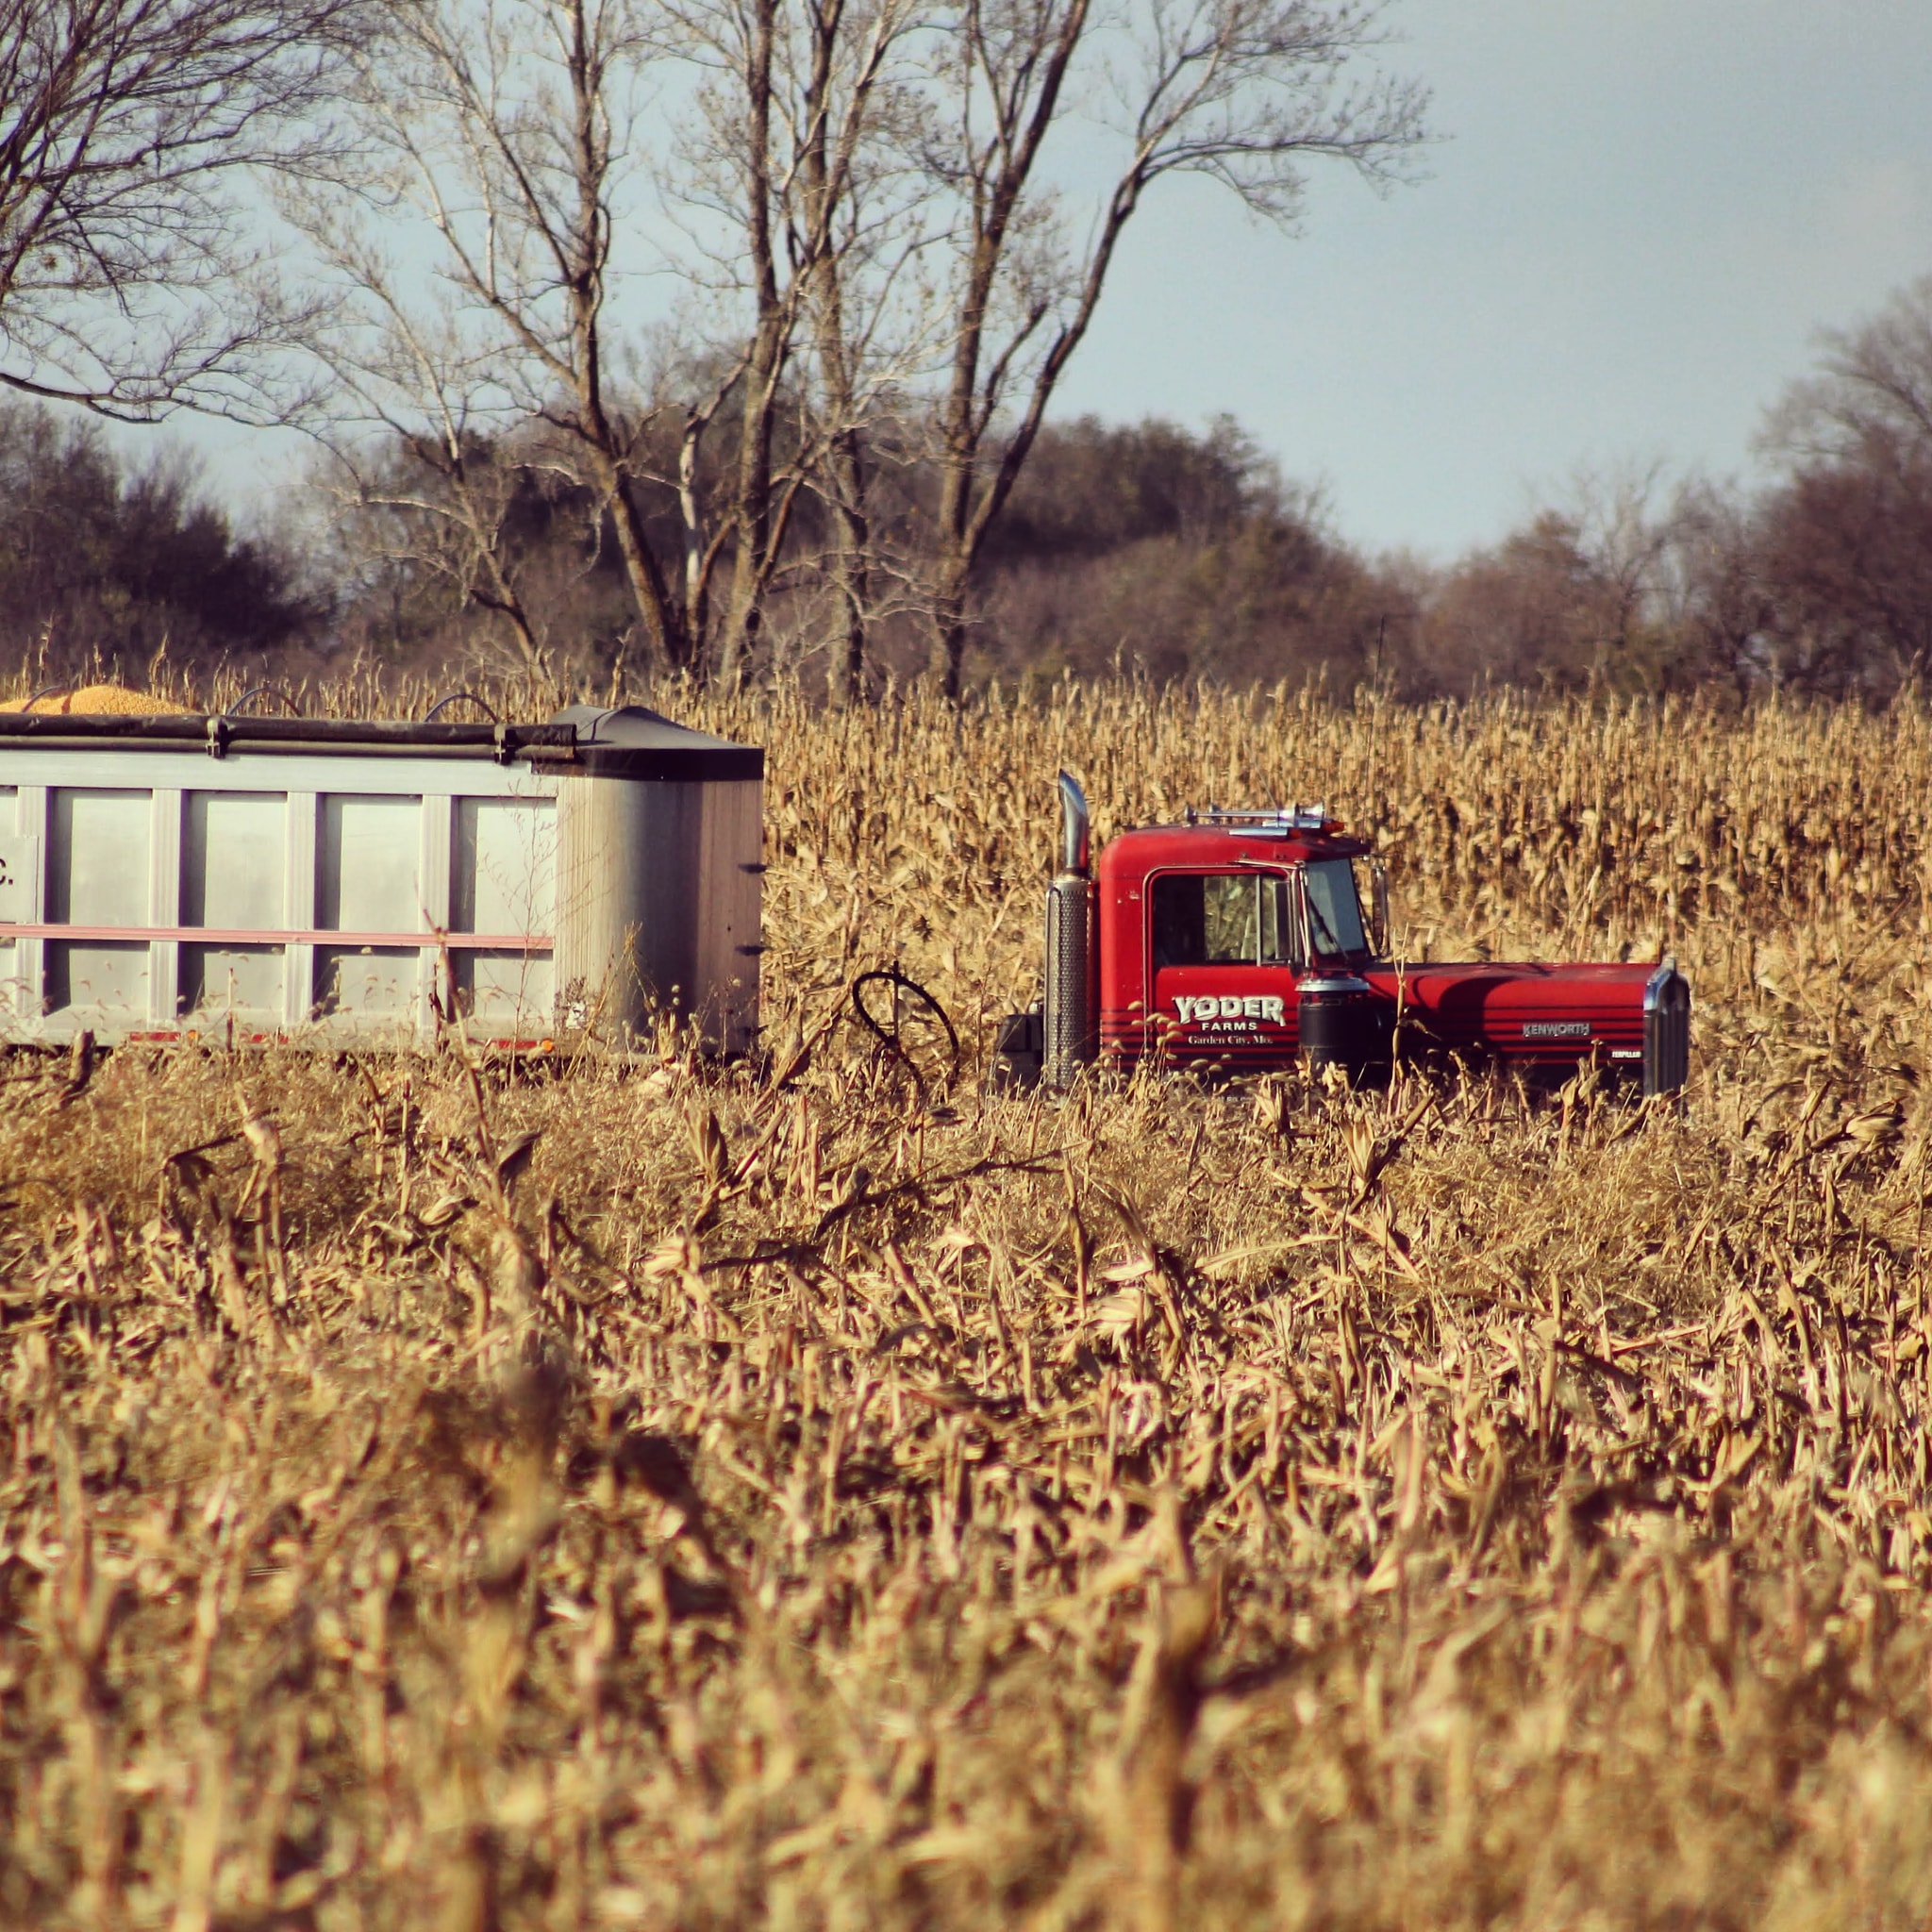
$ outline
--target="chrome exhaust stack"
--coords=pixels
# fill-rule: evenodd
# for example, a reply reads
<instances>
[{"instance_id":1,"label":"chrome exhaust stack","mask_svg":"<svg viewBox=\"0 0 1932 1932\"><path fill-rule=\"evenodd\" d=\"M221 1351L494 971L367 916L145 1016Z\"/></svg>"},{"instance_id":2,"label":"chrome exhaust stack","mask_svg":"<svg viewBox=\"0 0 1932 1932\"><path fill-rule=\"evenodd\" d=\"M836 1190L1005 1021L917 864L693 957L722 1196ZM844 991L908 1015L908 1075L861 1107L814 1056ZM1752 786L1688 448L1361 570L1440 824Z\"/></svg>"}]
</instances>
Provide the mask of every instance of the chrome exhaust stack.
<instances>
[{"instance_id":1,"label":"chrome exhaust stack","mask_svg":"<svg viewBox=\"0 0 1932 1932\"><path fill-rule=\"evenodd\" d=\"M1059 1091L1071 1088L1080 1070L1098 1057L1096 893L1091 874L1091 820L1083 790L1074 775L1062 771L1058 778L1061 811L1059 870L1049 890L1046 907L1042 1076L1047 1086Z\"/></svg>"},{"instance_id":2,"label":"chrome exhaust stack","mask_svg":"<svg viewBox=\"0 0 1932 1932\"><path fill-rule=\"evenodd\" d=\"M1091 819L1083 789L1073 775L1063 770L1058 775L1061 820L1059 875L1088 877L1091 874Z\"/></svg>"}]
</instances>

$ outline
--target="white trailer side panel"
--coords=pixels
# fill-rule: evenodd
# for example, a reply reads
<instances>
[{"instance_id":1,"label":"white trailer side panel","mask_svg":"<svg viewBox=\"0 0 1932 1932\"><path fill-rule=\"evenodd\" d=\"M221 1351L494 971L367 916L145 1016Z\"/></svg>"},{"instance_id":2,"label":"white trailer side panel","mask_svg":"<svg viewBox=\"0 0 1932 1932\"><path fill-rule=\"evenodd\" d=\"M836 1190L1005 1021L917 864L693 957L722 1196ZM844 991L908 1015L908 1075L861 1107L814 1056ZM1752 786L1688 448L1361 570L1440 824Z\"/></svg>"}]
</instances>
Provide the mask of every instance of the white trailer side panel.
<instances>
[{"instance_id":1,"label":"white trailer side panel","mask_svg":"<svg viewBox=\"0 0 1932 1932\"><path fill-rule=\"evenodd\" d=\"M510 1029L525 1042L551 1030L550 925L555 898L554 778L491 761L235 753L225 758L114 746L97 750L0 746L0 769L35 782L0 786L0 1038L58 1044L85 1026L101 1039L303 1035L353 1041L416 1037L431 1025L430 991L448 976L484 1038Z\"/></svg>"},{"instance_id":2,"label":"white trailer side panel","mask_svg":"<svg viewBox=\"0 0 1932 1932\"><path fill-rule=\"evenodd\" d=\"M578 708L541 725L474 725L274 719L0 717L0 1041L58 1044L85 1027L103 1041L182 1039L393 1044L432 1039L447 1013L463 1013L485 1043L538 1046L565 1025L588 1025L614 1046L638 1041L652 1013L674 1012L715 1050L744 1051L757 1037L762 752L688 730L641 708Z\"/></svg>"}]
</instances>

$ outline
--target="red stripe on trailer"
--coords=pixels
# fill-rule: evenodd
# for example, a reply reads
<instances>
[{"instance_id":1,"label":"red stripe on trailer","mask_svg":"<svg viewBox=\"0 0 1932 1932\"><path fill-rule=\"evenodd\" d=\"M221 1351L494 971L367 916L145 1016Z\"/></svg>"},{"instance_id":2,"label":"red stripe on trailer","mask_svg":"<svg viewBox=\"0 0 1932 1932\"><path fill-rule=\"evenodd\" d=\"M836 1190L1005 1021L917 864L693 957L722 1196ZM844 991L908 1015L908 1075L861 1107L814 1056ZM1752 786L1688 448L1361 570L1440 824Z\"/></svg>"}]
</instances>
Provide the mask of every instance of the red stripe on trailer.
<instances>
[{"instance_id":1,"label":"red stripe on trailer","mask_svg":"<svg viewBox=\"0 0 1932 1932\"><path fill-rule=\"evenodd\" d=\"M240 930L153 926L121 927L36 923L0 924L0 941L21 938L107 942L175 941L212 945L275 945L306 944L339 947L377 947L409 949L447 945L454 949L550 952L555 942L548 935L501 935L460 933L372 933L331 930Z\"/></svg>"}]
</instances>

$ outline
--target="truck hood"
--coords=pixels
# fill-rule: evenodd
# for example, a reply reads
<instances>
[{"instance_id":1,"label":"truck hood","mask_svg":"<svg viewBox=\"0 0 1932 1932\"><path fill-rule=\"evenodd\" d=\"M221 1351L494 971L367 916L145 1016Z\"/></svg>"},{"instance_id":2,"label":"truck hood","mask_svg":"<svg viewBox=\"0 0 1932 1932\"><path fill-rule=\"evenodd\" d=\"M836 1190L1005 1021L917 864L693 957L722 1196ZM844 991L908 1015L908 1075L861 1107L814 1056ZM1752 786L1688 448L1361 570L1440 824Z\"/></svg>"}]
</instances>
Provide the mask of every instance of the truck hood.
<instances>
[{"instance_id":1,"label":"truck hood","mask_svg":"<svg viewBox=\"0 0 1932 1932\"><path fill-rule=\"evenodd\" d=\"M1448 1050L1475 1049L1507 1058L1574 1057L1594 1048L1614 1058L1641 1057L1644 992L1656 964L1469 962L1396 968L1376 965L1361 974L1383 996L1400 1002L1404 1021Z\"/></svg>"}]
</instances>

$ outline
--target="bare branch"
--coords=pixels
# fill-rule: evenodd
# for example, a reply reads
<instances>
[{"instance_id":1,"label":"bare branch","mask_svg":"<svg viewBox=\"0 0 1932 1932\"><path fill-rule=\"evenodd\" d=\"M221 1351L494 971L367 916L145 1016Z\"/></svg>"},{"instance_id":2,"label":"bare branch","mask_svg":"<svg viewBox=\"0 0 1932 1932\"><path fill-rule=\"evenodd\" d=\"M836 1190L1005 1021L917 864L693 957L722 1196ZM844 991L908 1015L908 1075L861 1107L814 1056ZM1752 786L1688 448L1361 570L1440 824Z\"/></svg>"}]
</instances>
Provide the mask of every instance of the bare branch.
<instances>
[{"instance_id":1,"label":"bare branch","mask_svg":"<svg viewBox=\"0 0 1932 1932\"><path fill-rule=\"evenodd\" d=\"M1169 175L1200 174L1231 191L1253 213L1288 227L1300 218L1309 158L1341 161L1379 189L1400 178L1422 138L1425 93L1417 84L1380 76L1350 84L1349 69L1382 42L1376 7L1318 0L1147 0L1124 17L1093 14L1091 0L959 0L933 84L955 105L951 137L926 151L930 176L955 203L952 368L939 425L941 473L933 666L946 691L958 691L967 584L980 548L1027 459L1061 375L1098 311L1121 237L1153 186ZM1104 115L1124 145L1122 163L1083 245L1070 242L1042 158L1054 128L1105 81ZM1021 411L989 463L987 445L1017 395Z\"/></svg>"},{"instance_id":2,"label":"bare branch","mask_svg":"<svg viewBox=\"0 0 1932 1932\"><path fill-rule=\"evenodd\" d=\"M129 421L151 421L183 406L256 418L276 415L290 401L272 358L314 320L314 307L285 291L246 220L246 177L264 172L308 175L340 151L329 114L341 56L361 31L365 0L0 0L0 385Z\"/></svg>"},{"instance_id":3,"label":"bare branch","mask_svg":"<svg viewBox=\"0 0 1932 1932\"><path fill-rule=\"evenodd\" d=\"M639 500L641 411L626 415L612 404L606 311L637 103L653 45L632 0L381 0L380 27L360 53L350 108L362 140L362 171L338 178L334 196L289 196L286 207L341 293L342 314L314 347L368 426L423 425L404 445L436 452L443 479L460 498L452 424L550 425L612 529L638 620L664 665L690 668L698 641L678 574L658 555ZM391 220L399 240L433 240L429 275L417 263L406 277L370 239L370 223ZM498 521L486 502L465 522L470 544L491 552L475 570L508 581Z\"/></svg>"}]
</instances>

